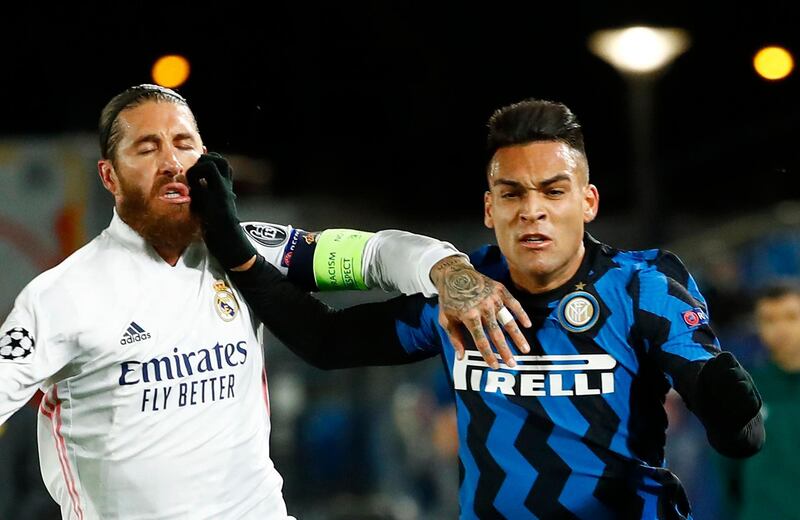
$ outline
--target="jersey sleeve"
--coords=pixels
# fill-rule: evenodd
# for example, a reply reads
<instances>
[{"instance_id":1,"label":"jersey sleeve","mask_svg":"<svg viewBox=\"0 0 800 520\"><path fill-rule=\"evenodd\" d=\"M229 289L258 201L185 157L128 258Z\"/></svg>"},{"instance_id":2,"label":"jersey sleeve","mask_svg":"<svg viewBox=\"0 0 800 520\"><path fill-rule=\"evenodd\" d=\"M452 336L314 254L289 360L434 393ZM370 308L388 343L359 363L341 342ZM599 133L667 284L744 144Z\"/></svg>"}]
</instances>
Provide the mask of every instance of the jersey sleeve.
<instances>
[{"instance_id":1,"label":"jersey sleeve","mask_svg":"<svg viewBox=\"0 0 800 520\"><path fill-rule=\"evenodd\" d=\"M69 363L73 356L73 349L68 333L53 325L51 315L59 310L52 305L48 306L41 304L36 293L29 285L18 297L12 310L0 329L0 424L4 423L13 413L27 403L39 388Z\"/></svg>"},{"instance_id":2,"label":"jersey sleeve","mask_svg":"<svg viewBox=\"0 0 800 520\"><path fill-rule=\"evenodd\" d=\"M638 272L638 278L632 286L636 327L633 333L644 347L648 357L667 378L669 382L689 404L694 393L698 373L705 363L720 352L720 344L710 326L707 305L694 280L677 256L668 252L661 252L648 267Z\"/></svg>"},{"instance_id":3,"label":"jersey sleeve","mask_svg":"<svg viewBox=\"0 0 800 520\"><path fill-rule=\"evenodd\" d=\"M409 354L428 353L440 353L442 348L442 337L439 333L438 322L438 303L433 299L416 295L409 297L401 297L407 302L395 316L395 327L398 339L403 349Z\"/></svg>"},{"instance_id":4,"label":"jersey sleeve","mask_svg":"<svg viewBox=\"0 0 800 520\"><path fill-rule=\"evenodd\" d=\"M668 252L661 252L647 267L638 273L638 284L633 283L634 306L638 329L634 334L646 351L644 363L650 362L660 370L703 424L710 444L720 453L728 457L741 458L752 456L760 450L764 444L765 432L760 412L762 400L751 377L731 353L721 351L719 343L709 324L708 309L695 281L676 256Z\"/></svg>"},{"instance_id":5,"label":"jersey sleeve","mask_svg":"<svg viewBox=\"0 0 800 520\"><path fill-rule=\"evenodd\" d=\"M244 222L242 226L246 235L261 256L299 287L309 291L358 290L380 288L388 292L397 291L407 294L435 295L437 291L430 278L430 271L437 262L449 256L458 255L464 256L451 244L424 236L397 230L386 230L373 233L348 229L329 229L318 232L310 232L288 226L257 222Z\"/></svg>"}]
</instances>

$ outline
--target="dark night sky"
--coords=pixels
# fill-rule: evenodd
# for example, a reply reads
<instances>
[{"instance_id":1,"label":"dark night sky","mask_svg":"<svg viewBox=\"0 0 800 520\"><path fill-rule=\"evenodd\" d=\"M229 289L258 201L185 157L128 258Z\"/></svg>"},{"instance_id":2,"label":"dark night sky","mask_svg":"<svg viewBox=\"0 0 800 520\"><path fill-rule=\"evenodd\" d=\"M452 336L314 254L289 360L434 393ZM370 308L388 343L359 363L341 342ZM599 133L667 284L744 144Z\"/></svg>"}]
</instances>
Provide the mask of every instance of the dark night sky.
<instances>
[{"instance_id":1,"label":"dark night sky","mask_svg":"<svg viewBox=\"0 0 800 520\"><path fill-rule=\"evenodd\" d=\"M624 213L633 207L626 85L616 72L586 49L586 36L596 29L633 23L673 25L690 30L694 46L661 78L656 93L656 157L668 210L703 214L754 209L774 201L798 197L799 71L780 83L769 83L755 76L750 60L761 44L780 43L799 55L798 18L790 16L788 3L767 0L740 7L702 2L625 3L565 2L478 5L403 2L315 6L308 3L264 5L258 12L229 3L205 8L179 3L130 3L127 12L112 17L60 7L43 17L38 12L4 16L2 86L5 102L0 109L0 134L7 136L93 131L101 106L117 92L133 84L148 82L151 64L160 54L180 52L190 59L194 70L181 90L193 106L208 148L269 158L277 170L273 193L346 195L370 205L424 212L429 216L446 211L465 216L480 205L486 118L499 106L530 96L565 101L583 122L593 178L602 191L604 212Z\"/></svg>"}]
</instances>

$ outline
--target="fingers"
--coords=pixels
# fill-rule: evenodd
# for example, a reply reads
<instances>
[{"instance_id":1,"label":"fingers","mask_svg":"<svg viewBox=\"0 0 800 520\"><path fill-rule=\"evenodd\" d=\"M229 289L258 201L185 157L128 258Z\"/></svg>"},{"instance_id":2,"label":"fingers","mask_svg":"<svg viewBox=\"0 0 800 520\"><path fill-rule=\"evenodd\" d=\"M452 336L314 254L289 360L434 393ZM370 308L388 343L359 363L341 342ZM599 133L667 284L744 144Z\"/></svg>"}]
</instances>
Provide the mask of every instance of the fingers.
<instances>
[{"instance_id":1,"label":"fingers","mask_svg":"<svg viewBox=\"0 0 800 520\"><path fill-rule=\"evenodd\" d=\"M219 173L221 177L223 177L229 181L232 181L233 170L232 169L229 162L225 158L219 154L211 151L208 155L216 166Z\"/></svg>"},{"instance_id":2,"label":"fingers","mask_svg":"<svg viewBox=\"0 0 800 520\"><path fill-rule=\"evenodd\" d=\"M199 157L197 162L186 171L187 182L190 188L195 188L200 187L200 181L203 177L210 161L205 153L204 154Z\"/></svg>"},{"instance_id":3,"label":"fingers","mask_svg":"<svg viewBox=\"0 0 800 520\"><path fill-rule=\"evenodd\" d=\"M462 324L466 327L478 351L489 366L495 369L499 367L498 354L507 367L513 368L517 366L513 353L505 336L506 332L520 353L526 354L530 352L530 347L516 320L526 327L531 327L532 323L522 306L503 285L475 272L475 285L482 289L464 297L456 292L440 292L440 325L448 333L459 360L465 355ZM493 345L496 352L491 351Z\"/></svg>"},{"instance_id":4,"label":"fingers","mask_svg":"<svg viewBox=\"0 0 800 520\"><path fill-rule=\"evenodd\" d=\"M526 339L515 321L511 320L503 326L505 330L509 335L512 341L523 354L528 354L530 351L530 347Z\"/></svg>"},{"instance_id":5,"label":"fingers","mask_svg":"<svg viewBox=\"0 0 800 520\"><path fill-rule=\"evenodd\" d=\"M513 297L503 284L497 283L495 291L501 303L499 303L498 320L520 352L526 354L530 352L530 347L519 327L516 320L519 320L522 325L530 328L532 324L528 316L517 299Z\"/></svg>"},{"instance_id":6,"label":"fingers","mask_svg":"<svg viewBox=\"0 0 800 520\"><path fill-rule=\"evenodd\" d=\"M503 334L503 330L498 322L498 319L493 309L488 309L482 316L485 327L498 353L505 363L507 365L512 368L516 366L516 362Z\"/></svg>"},{"instance_id":7,"label":"fingers","mask_svg":"<svg viewBox=\"0 0 800 520\"><path fill-rule=\"evenodd\" d=\"M187 171L186 176L188 185L190 188L190 190L198 189L202 187L201 182L201 177L202 173L198 170L195 170L193 166Z\"/></svg>"},{"instance_id":8,"label":"fingers","mask_svg":"<svg viewBox=\"0 0 800 520\"><path fill-rule=\"evenodd\" d=\"M202 176L206 181L209 189L214 190L220 190L224 188L223 183L223 176L216 161L211 161L213 162L207 163L207 167L202 170Z\"/></svg>"},{"instance_id":9,"label":"fingers","mask_svg":"<svg viewBox=\"0 0 800 520\"><path fill-rule=\"evenodd\" d=\"M197 164L213 164L220 175L222 177L230 181L232 180L233 171L228 161L221 154L214 152L210 152L201 155Z\"/></svg>"},{"instance_id":10,"label":"fingers","mask_svg":"<svg viewBox=\"0 0 800 520\"><path fill-rule=\"evenodd\" d=\"M232 174L232 170L227 160L216 152L210 152L200 156L198 160L187 172L187 180L191 186L199 184L201 179L205 179L208 184L217 187L221 185L223 178L231 182Z\"/></svg>"},{"instance_id":11,"label":"fingers","mask_svg":"<svg viewBox=\"0 0 800 520\"><path fill-rule=\"evenodd\" d=\"M453 348L456 352L456 356L459 360L464 359L464 337L461 331L461 322L453 322L448 319L447 318L441 308L439 310L439 323L445 331L450 339L450 342L453 346Z\"/></svg>"},{"instance_id":12,"label":"fingers","mask_svg":"<svg viewBox=\"0 0 800 520\"><path fill-rule=\"evenodd\" d=\"M440 308L439 315L439 323L446 332L456 353L457 359L461 360L464 358L465 350L462 334L458 323L454 324L447 319Z\"/></svg>"},{"instance_id":13,"label":"fingers","mask_svg":"<svg viewBox=\"0 0 800 520\"><path fill-rule=\"evenodd\" d=\"M499 368L499 365L496 354L492 351L490 344L484 330L483 323L480 316L474 318L465 320L464 323L473 339L473 342L483 358L490 367L494 369Z\"/></svg>"},{"instance_id":14,"label":"fingers","mask_svg":"<svg viewBox=\"0 0 800 520\"><path fill-rule=\"evenodd\" d=\"M532 326L532 323L522 306L517 299L513 297L506 287L498 283L498 285L502 288L500 297L504 306L508 308L516 318L524 327L528 328Z\"/></svg>"},{"instance_id":15,"label":"fingers","mask_svg":"<svg viewBox=\"0 0 800 520\"><path fill-rule=\"evenodd\" d=\"M210 160L208 155L205 154L200 156L197 162L187 170L186 175L187 182L190 188L195 189L204 187L202 182L208 175L209 170L213 170L215 167L214 163Z\"/></svg>"}]
</instances>

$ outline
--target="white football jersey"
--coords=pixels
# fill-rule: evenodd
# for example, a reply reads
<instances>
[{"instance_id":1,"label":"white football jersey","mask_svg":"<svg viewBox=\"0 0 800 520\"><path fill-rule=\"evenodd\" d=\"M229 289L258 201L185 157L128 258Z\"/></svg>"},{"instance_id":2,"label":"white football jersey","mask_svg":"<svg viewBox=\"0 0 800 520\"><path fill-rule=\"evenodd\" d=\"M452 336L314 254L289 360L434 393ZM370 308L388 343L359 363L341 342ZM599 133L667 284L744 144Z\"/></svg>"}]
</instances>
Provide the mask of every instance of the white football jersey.
<instances>
[{"instance_id":1,"label":"white football jersey","mask_svg":"<svg viewBox=\"0 0 800 520\"><path fill-rule=\"evenodd\" d=\"M269 457L270 413L260 326L202 242L191 244L174 267L164 262L147 243L115 214L110 226L95 239L54 268L38 276L20 294L0 333L0 425L40 389L46 394L39 409L39 449L43 480L54 499L60 504L64 519L288 519L282 492L282 480ZM363 258L367 284L411 292L434 292L427 274L434 263L456 251L448 244L402 232L391 231L375 234L366 245ZM280 269L291 227L251 222L247 234L261 254Z\"/></svg>"}]
</instances>

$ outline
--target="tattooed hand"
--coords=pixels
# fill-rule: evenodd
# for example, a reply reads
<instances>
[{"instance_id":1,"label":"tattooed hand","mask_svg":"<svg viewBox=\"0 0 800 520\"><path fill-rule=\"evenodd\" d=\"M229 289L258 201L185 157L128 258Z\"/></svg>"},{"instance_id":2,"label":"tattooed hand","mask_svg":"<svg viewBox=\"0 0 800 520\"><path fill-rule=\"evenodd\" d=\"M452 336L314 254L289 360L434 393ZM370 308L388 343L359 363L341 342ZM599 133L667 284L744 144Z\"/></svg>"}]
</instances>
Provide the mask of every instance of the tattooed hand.
<instances>
[{"instance_id":1,"label":"tattooed hand","mask_svg":"<svg viewBox=\"0 0 800 520\"><path fill-rule=\"evenodd\" d=\"M502 327L498 321L497 312L505 305L526 328L531 326L530 320L520 304L503 285L477 272L462 256L450 256L438 262L431 271L431 279L437 287L439 294L439 323L446 331L456 351L459 360L464 358L464 345L460 323L467 328L483 358L494 369L499 367L497 356L492 350L487 334L505 364L510 367L517 366L502 330L504 328L520 351L527 354L530 349L516 322L512 320Z\"/></svg>"}]
</instances>

